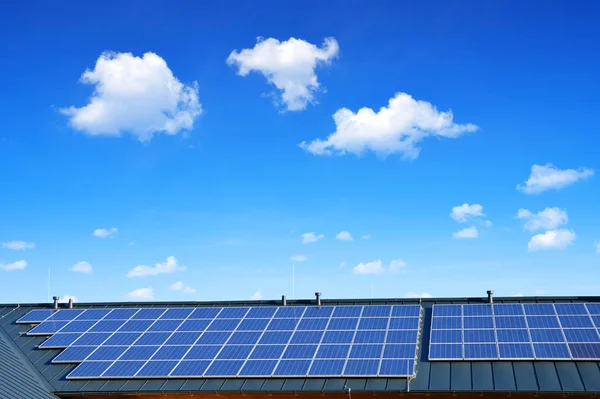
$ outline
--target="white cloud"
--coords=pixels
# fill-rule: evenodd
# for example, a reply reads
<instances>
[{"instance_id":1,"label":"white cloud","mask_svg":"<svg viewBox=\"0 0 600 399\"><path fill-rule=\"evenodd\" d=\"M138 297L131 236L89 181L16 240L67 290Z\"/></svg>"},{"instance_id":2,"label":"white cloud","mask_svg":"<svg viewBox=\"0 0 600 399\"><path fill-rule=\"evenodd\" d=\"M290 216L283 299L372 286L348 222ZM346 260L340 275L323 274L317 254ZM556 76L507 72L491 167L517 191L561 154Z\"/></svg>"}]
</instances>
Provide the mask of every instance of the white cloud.
<instances>
[{"instance_id":1,"label":"white cloud","mask_svg":"<svg viewBox=\"0 0 600 399\"><path fill-rule=\"evenodd\" d=\"M304 110L308 104L314 102L314 97L320 86L315 71L317 66L329 64L338 54L339 48L337 41L333 38L326 38L321 48L301 39L291 38L286 41L281 42L273 38L264 39L258 37L257 44L251 49L233 50L226 60L228 64L237 67L239 76L245 76L254 71L261 73L265 78L281 92L281 100L285 105L288 111L295 111Z\"/></svg>"},{"instance_id":2,"label":"white cloud","mask_svg":"<svg viewBox=\"0 0 600 399\"><path fill-rule=\"evenodd\" d=\"M290 260L293 262L303 262L307 261L307 259L306 255L301 254L297 254L292 256L291 255Z\"/></svg>"},{"instance_id":3,"label":"white cloud","mask_svg":"<svg viewBox=\"0 0 600 399\"><path fill-rule=\"evenodd\" d=\"M524 185L517 185L517 189L527 194L538 194L553 189L558 190L574 183L580 180L584 180L594 175L594 170L588 168L570 169L561 170L549 163L545 165L540 165L534 164L531 168L531 172L530 176Z\"/></svg>"},{"instance_id":4,"label":"white cloud","mask_svg":"<svg viewBox=\"0 0 600 399\"><path fill-rule=\"evenodd\" d=\"M342 231L336 235L336 239L338 240L345 241L353 241L353 238L350 232L346 231Z\"/></svg>"},{"instance_id":5,"label":"white cloud","mask_svg":"<svg viewBox=\"0 0 600 399\"><path fill-rule=\"evenodd\" d=\"M301 235L302 243L304 244L313 243L318 241L324 238L324 235L322 234L317 235L317 234L313 232L309 232Z\"/></svg>"},{"instance_id":6,"label":"white cloud","mask_svg":"<svg viewBox=\"0 0 600 399\"><path fill-rule=\"evenodd\" d=\"M517 293L512 296L514 297L522 297L525 295L522 293Z\"/></svg>"},{"instance_id":7,"label":"white cloud","mask_svg":"<svg viewBox=\"0 0 600 399\"><path fill-rule=\"evenodd\" d=\"M72 299L74 303L77 302L79 302L79 300L76 296L66 295L65 296L60 298L59 301L59 303L67 303Z\"/></svg>"},{"instance_id":8,"label":"white cloud","mask_svg":"<svg viewBox=\"0 0 600 399\"><path fill-rule=\"evenodd\" d=\"M556 229L559 226L568 223L568 216L566 211L562 210L557 207L547 208L535 214L526 209L518 209L517 218L525 221L524 229L534 231L543 229L548 230Z\"/></svg>"},{"instance_id":9,"label":"white cloud","mask_svg":"<svg viewBox=\"0 0 600 399\"><path fill-rule=\"evenodd\" d=\"M146 288L139 288L132 291L128 294L128 298L135 300L153 300L154 298L153 290L150 286Z\"/></svg>"},{"instance_id":10,"label":"white cloud","mask_svg":"<svg viewBox=\"0 0 600 399\"><path fill-rule=\"evenodd\" d=\"M92 265L87 262L83 261L77 263L70 268L70 271L82 273L91 273L92 271Z\"/></svg>"},{"instance_id":11,"label":"white cloud","mask_svg":"<svg viewBox=\"0 0 600 399\"><path fill-rule=\"evenodd\" d=\"M341 261L338 268L340 269L345 268L346 264L346 262L345 261Z\"/></svg>"},{"instance_id":12,"label":"white cloud","mask_svg":"<svg viewBox=\"0 0 600 399\"><path fill-rule=\"evenodd\" d=\"M361 237L363 240L368 240L372 237L368 234L366 234Z\"/></svg>"},{"instance_id":13,"label":"white cloud","mask_svg":"<svg viewBox=\"0 0 600 399\"><path fill-rule=\"evenodd\" d=\"M79 79L82 83L94 85L94 92L88 104L80 108L72 106L61 110L69 119L70 124L76 129L84 132L89 135L100 135L119 136L123 133L130 133L142 141L150 140L154 133L163 132L172 136L183 130L191 130L194 122L203 110L199 102L197 84L184 85L174 76L164 59L150 51L139 58L129 53L105 52L99 57L93 70L86 70Z\"/></svg>"},{"instance_id":14,"label":"white cloud","mask_svg":"<svg viewBox=\"0 0 600 399\"><path fill-rule=\"evenodd\" d=\"M112 237L117 234L118 230L117 228L113 228L107 229L102 228L94 230L93 234L95 237L102 238Z\"/></svg>"},{"instance_id":15,"label":"white cloud","mask_svg":"<svg viewBox=\"0 0 600 399\"><path fill-rule=\"evenodd\" d=\"M535 295L539 296L541 295L545 295L546 293L546 291L545 290L537 289L539 290L535 290Z\"/></svg>"},{"instance_id":16,"label":"white cloud","mask_svg":"<svg viewBox=\"0 0 600 399\"><path fill-rule=\"evenodd\" d=\"M407 265L404 261L400 259L395 259L397 260L393 260L390 262L389 271L393 273L398 272L404 272Z\"/></svg>"},{"instance_id":17,"label":"white cloud","mask_svg":"<svg viewBox=\"0 0 600 399\"><path fill-rule=\"evenodd\" d=\"M533 252L543 250L564 250L575 240L576 236L573 231L565 229L560 229L556 230L549 230L542 234L538 234L532 237L528 244L529 251Z\"/></svg>"},{"instance_id":18,"label":"white cloud","mask_svg":"<svg viewBox=\"0 0 600 399\"><path fill-rule=\"evenodd\" d=\"M471 204L465 203L459 206L453 207L451 212L450 217L457 222L461 223L473 218L482 217L486 215L483 212L483 207L479 204Z\"/></svg>"},{"instance_id":19,"label":"white cloud","mask_svg":"<svg viewBox=\"0 0 600 399\"><path fill-rule=\"evenodd\" d=\"M430 103L413 99L409 94L399 93L390 99L387 107L383 107L377 112L370 108L364 107L355 113L347 108L342 108L335 112L333 117L337 130L324 140L316 139L309 143L303 142L299 146L315 155L326 155L351 153L358 155L370 150L382 155L388 155L396 153L408 159L414 159L418 157L420 149L418 145L423 139L430 136L444 138L456 138L467 132L477 131L478 127L472 124L461 125L453 123L453 115L451 111L440 112Z\"/></svg>"},{"instance_id":20,"label":"white cloud","mask_svg":"<svg viewBox=\"0 0 600 399\"><path fill-rule=\"evenodd\" d=\"M182 292L186 294L195 294L196 290L190 286L186 286L182 281L177 281L169 286L169 289L173 291L177 291Z\"/></svg>"},{"instance_id":21,"label":"white cloud","mask_svg":"<svg viewBox=\"0 0 600 399\"><path fill-rule=\"evenodd\" d=\"M386 270L383 266L381 260L371 261L373 262L364 263L360 263L353 268L353 273L363 275L373 275L382 274L386 272Z\"/></svg>"},{"instance_id":22,"label":"white cloud","mask_svg":"<svg viewBox=\"0 0 600 399\"><path fill-rule=\"evenodd\" d=\"M405 297L410 298L432 298L434 297L430 294L426 292L419 293L411 292L407 292L405 295Z\"/></svg>"},{"instance_id":23,"label":"white cloud","mask_svg":"<svg viewBox=\"0 0 600 399\"><path fill-rule=\"evenodd\" d=\"M485 220L481 222L483 226L488 228L492 227L493 223L492 222L488 220Z\"/></svg>"},{"instance_id":24,"label":"white cloud","mask_svg":"<svg viewBox=\"0 0 600 399\"><path fill-rule=\"evenodd\" d=\"M600 254L600 242L597 242L595 245L596 252L599 254Z\"/></svg>"},{"instance_id":25,"label":"white cloud","mask_svg":"<svg viewBox=\"0 0 600 399\"><path fill-rule=\"evenodd\" d=\"M472 226L453 233L453 237L457 239L474 239L478 238L479 231L478 230L475 226Z\"/></svg>"},{"instance_id":26,"label":"white cloud","mask_svg":"<svg viewBox=\"0 0 600 399\"><path fill-rule=\"evenodd\" d=\"M14 250L22 250L31 249L35 248L35 243L31 242L19 241L10 241L8 242L3 242L2 245L3 248Z\"/></svg>"},{"instance_id":27,"label":"white cloud","mask_svg":"<svg viewBox=\"0 0 600 399\"><path fill-rule=\"evenodd\" d=\"M260 300L262 299L262 295L260 291L256 291L251 295L250 300Z\"/></svg>"},{"instance_id":28,"label":"white cloud","mask_svg":"<svg viewBox=\"0 0 600 399\"><path fill-rule=\"evenodd\" d=\"M177 271L185 271L187 267L178 263L177 259L173 256L169 256L165 262L155 264L155 266L150 266L140 265L135 267L127 273L127 277L137 277L152 276L161 274L166 273L173 273Z\"/></svg>"},{"instance_id":29,"label":"white cloud","mask_svg":"<svg viewBox=\"0 0 600 399\"><path fill-rule=\"evenodd\" d=\"M0 264L0 269L2 270L9 271L22 270L26 268L28 264L25 260L20 260L12 263L2 264Z\"/></svg>"}]
</instances>

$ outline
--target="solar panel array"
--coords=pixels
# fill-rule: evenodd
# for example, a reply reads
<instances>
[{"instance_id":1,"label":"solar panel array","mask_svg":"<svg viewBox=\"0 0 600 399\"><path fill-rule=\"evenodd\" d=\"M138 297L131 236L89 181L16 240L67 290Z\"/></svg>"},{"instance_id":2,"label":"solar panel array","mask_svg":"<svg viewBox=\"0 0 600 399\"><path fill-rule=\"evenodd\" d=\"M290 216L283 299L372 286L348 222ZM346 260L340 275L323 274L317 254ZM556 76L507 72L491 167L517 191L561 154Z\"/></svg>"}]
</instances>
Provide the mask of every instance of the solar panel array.
<instances>
[{"instance_id":1,"label":"solar panel array","mask_svg":"<svg viewBox=\"0 0 600 399\"><path fill-rule=\"evenodd\" d=\"M373 306L317 306L257 307L142 308L33 310L16 322L36 325L27 335L51 335L39 348L65 349L53 359L52 363L79 363L66 379L122 378L158 378L304 376L414 376L421 321L421 307L417 305Z\"/></svg>"},{"instance_id":2,"label":"solar panel array","mask_svg":"<svg viewBox=\"0 0 600 399\"><path fill-rule=\"evenodd\" d=\"M600 359L600 303L526 303L524 304L493 304L433 305L433 311L429 355L429 360L476 360L505 359L596 360Z\"/></svg>"}]
</instances>

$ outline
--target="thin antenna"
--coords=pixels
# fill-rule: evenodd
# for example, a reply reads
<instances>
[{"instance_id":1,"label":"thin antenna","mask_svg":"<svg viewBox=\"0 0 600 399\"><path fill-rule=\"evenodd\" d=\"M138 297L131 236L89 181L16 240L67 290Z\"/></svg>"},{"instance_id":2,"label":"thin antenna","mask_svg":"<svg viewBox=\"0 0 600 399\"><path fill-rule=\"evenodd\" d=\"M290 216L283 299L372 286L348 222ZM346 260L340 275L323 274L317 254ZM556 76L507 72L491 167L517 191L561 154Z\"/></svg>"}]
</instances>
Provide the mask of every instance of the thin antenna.
<instances>
[{"instance_id":1,"label":"thin antenna","mask_svg":"<svg viewBox=\"0 0 600 399\"><path fill-rule=\"evenodd\" d=\"M295 301L295 264L293 264L292 267L292 297Z\"/></svg>"},{"instance_id":2,"label":"thin antenna","mask_svg":"<svg viewBox=\"0 0 600 399\"><path fill-rule=\"evenodd\" d=\"M50 266L48 269L47 286L47 301L49 304L50 300L50 270Z\"/></svg>"}]
</instances>

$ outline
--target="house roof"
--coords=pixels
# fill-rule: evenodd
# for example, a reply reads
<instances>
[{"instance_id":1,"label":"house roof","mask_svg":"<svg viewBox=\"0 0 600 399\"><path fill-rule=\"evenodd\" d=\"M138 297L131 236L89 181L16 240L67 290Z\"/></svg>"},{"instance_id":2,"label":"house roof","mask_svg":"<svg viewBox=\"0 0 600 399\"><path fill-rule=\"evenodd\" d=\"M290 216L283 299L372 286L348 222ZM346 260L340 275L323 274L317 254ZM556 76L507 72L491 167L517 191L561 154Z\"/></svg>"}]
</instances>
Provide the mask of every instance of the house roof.
<instances>
[{"instance_id":1,"label":"house roof","mask_svg":"<svg viewBox=\"0 0 600 399\"><path fill-rule=\"evenodd\" d=\"M426 393L446 392L485 393L582 393L595 394L600 393L600 361L429 361L427 349L429 344L432 308L433 304L460 303L485 303L485 298L415 299L347 300L323 300L323 305L354 304L414 304L420 302L424 310L424 319L416 377L411 382L404 378L296 378L164 379L139 379L67 380L66 376L76 365L52 364L51 361L61 350L36 349L38 345L44 341L44 337L24 335L31 327L14 322L32 309L48 308L49 304L27 305L0 305L0 336L6 341L13 341L7 354L0 354L0 365L8 356L21 358L28 373L21 374L39 382L40 392L45 387L59 395L109 394L128 393L247 392L343 392L350 388L354 392L389 392L406 391ZM116 303L79 304L77 308L132 307L233 306L275 306L281 303L274 301L236 301L234 302ZM508 298L493 298L496 303L600 302L600 297L512 297ZM4 367L0 369L0 382L10 378L10 370ZM314 304L314 301L288 301L288 306ZM24 395L33 398L48 398L48 396Z\"/></svg>"}]
</instances>

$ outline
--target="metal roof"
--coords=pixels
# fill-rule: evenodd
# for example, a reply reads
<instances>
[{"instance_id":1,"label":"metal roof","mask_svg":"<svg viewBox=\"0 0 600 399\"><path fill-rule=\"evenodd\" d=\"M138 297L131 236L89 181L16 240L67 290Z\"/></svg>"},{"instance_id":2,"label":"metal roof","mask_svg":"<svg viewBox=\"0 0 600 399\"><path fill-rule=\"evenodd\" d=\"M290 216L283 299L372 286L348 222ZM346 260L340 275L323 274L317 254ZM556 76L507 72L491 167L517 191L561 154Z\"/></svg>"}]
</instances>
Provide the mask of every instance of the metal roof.
<instances>
[{"instance_id":1,"label":"metal roof","mask_svg":"<svg viewBox=\"0 0 600 399\"><path fill-rule=\"evenodd\" d=\"M444 303L484 303L486 298L448 298L444 299L423 299L421 304L425 311L422 339L416 378L410 382L405 378L253 378L210 379L84 380L66 380L66 375L76 366L50 363L60 350L35 349L46 338L22 335L31 328L26 325L17 325L15 321L34 308L47 308L49 304L33 305L4 305L4 317L0 319L0 331L16 344L13 349L30 362L57 395L67 395L135 393L248 392L343 392L349 388L354 392L392 392L405 391L425 393L493 393L567 393L600 394L600 362L592 361L441 361L429 362L427 350L429 343L432 305ZM218 306L269 306L280 305L279 301L238 301L234 302L122 303L78 304L78 308L99 307L122 307L126 306L145 307ZM524 297L520 298L494 298L496 303L600 302L600 297ZM415 304L420 300L398 299L358 300L323 300L323 305L350 304ZM288 306L314 304L314 300L288 301ZM0 382L4 378L5 368L0 368Z\"/></svg>"}]
</instances>

